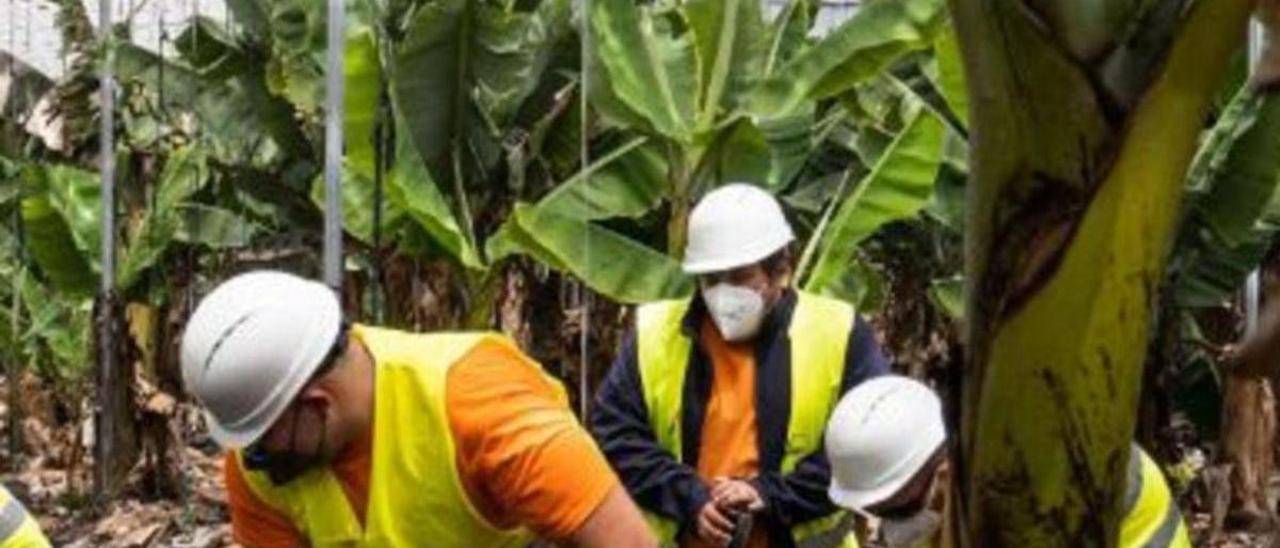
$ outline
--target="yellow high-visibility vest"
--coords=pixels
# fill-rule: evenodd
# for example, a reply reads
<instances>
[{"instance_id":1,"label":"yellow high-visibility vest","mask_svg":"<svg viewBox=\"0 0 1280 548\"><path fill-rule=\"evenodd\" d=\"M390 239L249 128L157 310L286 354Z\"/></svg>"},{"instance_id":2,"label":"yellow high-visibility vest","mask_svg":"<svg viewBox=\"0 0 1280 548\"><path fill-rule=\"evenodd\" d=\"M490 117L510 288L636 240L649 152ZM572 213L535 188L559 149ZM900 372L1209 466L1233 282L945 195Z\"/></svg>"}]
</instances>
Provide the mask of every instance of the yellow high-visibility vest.
<instances>
[{"instance_id":1,"label":"yellow high-visibility vest","mask_svg":"<svg viewBox=\"0 0 1280 548\"><path fill-rule=\"evenodd\" d=\"M525 528L500 529L491 524L474 508L465 491L456 464L455 444L448 422L445 401L445 381L448 370L471 349L484 340L514 346L506 337L489 333L417 334L355 325L353 334L369 351L376 363L375 414L371 471L366 522L363 528L352 510L340 484L329 467L316 467L284 485L274 485L265 473L241 468L251 489L261 500L285 513L310 540L312 546L354 546L387 547L426 546L450 548L495 547L524 547L534 538Z\"/></svg>"},{"instance_id":2,"label":"yellow high-visibility vest","mask_svg":"<svg viewBox=\"0 0 1280 548\"><path fill-rule=\"evenodd\" d=\"M4 487L0 486L0 548L47 548L52 545L42 532L38 524L22 504Z\"/></svg>"},{"instance_id":3,"label":"yellow high-visibility vest","mask_svg":"<svg viewBox=\"0 0 1280 548\"><path fill-rule=\"evenodd\" d=\"M1124 548L1190 548L1191 544L1185 524L1159 467L1141 448L1134 444L1131 449L1126 482L1125 513L1121 526L1119 547Z\"/></svg>"},{"instance_id":4,"label":"yellow high-visibility vest","mask_svg":"<svg viewBox=\"0 0 1280 548\"><path fill-rule=\"evenodd\" d=\"M848 340L855 323L855 309L848 303L798 291L798 298L788 331L791 357L791 411L781 472L790 473L802 458L821 449L826 423L839 398ZM689 305L689 300L672 300L641 305L637 311L637 341L638 367L650 421L659 444L679 460L681 456L681 417L683 388L693 341L681 328ZM792 533L798 545L834 534L844 534L842 539L823 539L822 545L858 548L854 533L839 529L848 512L838 511L829 516L793 527ZM664 546L675 546L678 526L674 521L647 511L645 516Z\"/></svg>"}]
</instances>

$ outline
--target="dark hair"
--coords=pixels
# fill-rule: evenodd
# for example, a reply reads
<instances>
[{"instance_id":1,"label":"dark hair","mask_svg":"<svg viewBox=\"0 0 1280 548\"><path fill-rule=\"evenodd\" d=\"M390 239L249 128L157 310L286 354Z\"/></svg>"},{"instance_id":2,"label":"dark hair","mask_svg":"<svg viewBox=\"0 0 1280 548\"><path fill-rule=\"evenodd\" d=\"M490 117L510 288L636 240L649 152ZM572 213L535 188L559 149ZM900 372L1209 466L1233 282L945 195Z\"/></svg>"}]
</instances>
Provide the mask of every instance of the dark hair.
<instances>
[{"instance_id":1,"label":"dark hair","mask_svg":"<svg viewBox=\"0 0 1280 548\"><path fill-rule=\"evenodd\" d=\"M348 344L350 328L351 326L350 322L344 319L340 323L339 330L331 348L323 360L317 367L311 376L308 382L313 382L322 377L334 368L339 360L345 353Z\"/></svg>"},{"instance_id":2,"label":"dark hair","mask_svg":"<svg viewBox=\"0 0 1280 548\"><path fill-rule=\"evenodd\" d=\"M760 263L762 267L768 275L775 277L785 273L791 272L794 268L790 246L791 245L787 245L764 259Z\"/></svg>"}]
</instances>

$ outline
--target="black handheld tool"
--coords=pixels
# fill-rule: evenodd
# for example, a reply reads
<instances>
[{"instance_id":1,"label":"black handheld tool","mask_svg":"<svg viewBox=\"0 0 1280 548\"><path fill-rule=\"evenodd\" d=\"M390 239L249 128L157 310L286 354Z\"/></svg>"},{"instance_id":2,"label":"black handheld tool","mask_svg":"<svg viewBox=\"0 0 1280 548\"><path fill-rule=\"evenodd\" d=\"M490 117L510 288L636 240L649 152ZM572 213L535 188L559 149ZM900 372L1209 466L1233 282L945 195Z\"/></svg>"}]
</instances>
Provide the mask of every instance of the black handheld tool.
<instances>
[{"instance_id":1,"label":"black handheld tool","mask_svg":"<svg viewBox=\"0 0 1280 548\"><path fill-rule=\"evenodd\" d=\"M733 534L727 548L745 548L750 537L753 524L753 518L751 512L742 512L736 519Z\"/></svg>"}]
</instances>

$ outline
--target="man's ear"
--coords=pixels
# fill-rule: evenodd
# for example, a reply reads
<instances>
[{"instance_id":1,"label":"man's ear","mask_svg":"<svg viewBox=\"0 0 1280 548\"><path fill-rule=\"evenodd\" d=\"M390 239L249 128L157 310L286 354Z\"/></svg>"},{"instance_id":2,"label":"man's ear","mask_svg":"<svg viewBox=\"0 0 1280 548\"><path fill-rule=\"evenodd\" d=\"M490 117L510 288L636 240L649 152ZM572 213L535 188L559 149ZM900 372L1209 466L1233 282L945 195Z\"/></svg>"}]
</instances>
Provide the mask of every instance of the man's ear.
<instances>
[{"instance_id":1,"label":"man's ear","mask_svg":"<svg viewBox=\"0 0 1280 548\"><path fill-rule=\"evenodd\" d=\"M313 382L304 387L296 399L301 403L313 405L318 404L322 404L328 407L334 403L335 397L329 387L323 382Z\"/></svg>"}]
</instances>

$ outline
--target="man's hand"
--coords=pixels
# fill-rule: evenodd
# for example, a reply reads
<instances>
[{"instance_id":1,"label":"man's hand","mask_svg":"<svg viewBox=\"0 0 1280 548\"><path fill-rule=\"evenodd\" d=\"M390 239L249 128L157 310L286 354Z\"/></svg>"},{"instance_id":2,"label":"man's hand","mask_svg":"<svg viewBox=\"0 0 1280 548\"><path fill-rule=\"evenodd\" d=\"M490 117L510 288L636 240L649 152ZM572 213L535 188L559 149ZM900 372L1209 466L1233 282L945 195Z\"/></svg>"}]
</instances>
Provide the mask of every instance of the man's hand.
<instances>
[{"instance_id":1,"label":"man's hand","mask_svg":"<svg viewBox=\"0 0 1280 548\"><path fill-rule=\"evenodd\" d=\"M697 522L697 534L702 538L713 543L718 546L726 546L732 538L734 523L727 513L722 510L713 499L705 504L698 513Z\"/></svg>"},{"instance_id":2,"label":"man's hand","mask_svg":"<svg viewBox=\"0 0 1280 548\"><path fill-rule=\"evenodd\" d=\"M718 507L727 513L748 512L758 512L765 508L764 500L756 489L748 482L736 479L718 478L714 483L711 495L713 500Z\"/></svg>"}]
</instances>

